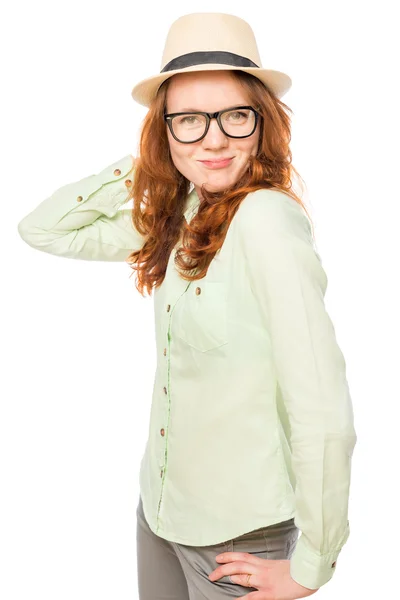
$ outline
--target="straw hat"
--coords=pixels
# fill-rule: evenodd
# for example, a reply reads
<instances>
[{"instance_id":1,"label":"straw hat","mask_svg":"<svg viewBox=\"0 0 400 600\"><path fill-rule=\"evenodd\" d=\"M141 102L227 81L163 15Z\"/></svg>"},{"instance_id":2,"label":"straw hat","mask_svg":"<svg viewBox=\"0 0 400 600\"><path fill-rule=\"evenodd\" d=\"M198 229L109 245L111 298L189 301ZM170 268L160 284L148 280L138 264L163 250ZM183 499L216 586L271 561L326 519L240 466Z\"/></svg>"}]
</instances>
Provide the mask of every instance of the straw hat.
<instances>
[{"instance_id":1,"label":"straw hat","mask_svg":"<svg viewBox=\"0 0 400 600\"><path fill-rule=\"evenodd\" d=\"M193 13L182 16L172 23L167 35L162 58L160 73L147 78L141 81L134 86L131 93L134 100L145 106L149 106L162 83L169 78L178 73L198 71L221 70L239 70L247 72L261 80L279 99L290 89L292 82L290 77L283 72L263 68L254 34L249 24L241 18L230 14L218 13Z\"/></svg>"}]
</instances>

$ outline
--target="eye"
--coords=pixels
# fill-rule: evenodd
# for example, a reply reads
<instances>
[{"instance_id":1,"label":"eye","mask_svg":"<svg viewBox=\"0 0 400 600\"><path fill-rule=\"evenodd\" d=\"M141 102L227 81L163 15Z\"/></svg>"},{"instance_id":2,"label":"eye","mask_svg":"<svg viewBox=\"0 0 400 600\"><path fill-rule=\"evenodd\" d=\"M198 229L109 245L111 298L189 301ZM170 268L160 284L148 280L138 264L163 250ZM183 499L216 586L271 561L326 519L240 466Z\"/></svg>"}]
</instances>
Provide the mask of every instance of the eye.
<instances>
[{"instance_id":1,"label":"eye","mask_svg":"<svg viewBox=\"0 0 400 600\"><path fill-rule=\"evenodd\" d=\"M179 119L179 123L188 124L193 124L197 121L196 120L198 117L194 115L186 115L188 116L184 116Z\"/></svg>"},{"instance_id":2,"label":"eye","mask_svg":"<svg viewBox=\"0 0 400 600\"><path fill-rule=\"evenodd\" d=\"M229 113L228 112L227 117L234 121L239 121L248 117L247 113L246 113L239 111L233 111Z\"/></svg>"}]
</instances>

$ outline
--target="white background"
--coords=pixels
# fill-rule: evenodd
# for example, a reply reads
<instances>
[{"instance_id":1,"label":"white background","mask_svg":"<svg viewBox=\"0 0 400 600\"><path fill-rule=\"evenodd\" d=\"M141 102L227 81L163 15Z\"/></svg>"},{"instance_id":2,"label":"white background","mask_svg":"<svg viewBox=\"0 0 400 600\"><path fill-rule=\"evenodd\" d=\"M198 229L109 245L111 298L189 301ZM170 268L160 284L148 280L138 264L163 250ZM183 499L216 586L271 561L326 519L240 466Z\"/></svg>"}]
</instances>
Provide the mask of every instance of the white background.
<instances>
[{"instance_id":1,"label":"white background","mask_svg":"<svg viewBox=\"0 0 400 600\"><path fill-rule=\"evenodd\" d=\"M8 3L1 17L1 195L2 211L1 258L0 573L1 600L129 600L138 598L136 564L136 515L139 468L147 437L155 361L153 298L138 295L129 265L63 259L29 248L18 235L17 222L60 186L97 172L129 153L136 154L139 126L147 109L135 103L129 94L135 82L158 72L166 33L171 22L186 12L230 12L249 21L256 35L264 66L289 73L294 85L283 99L293 111L292 162L306 181L318 248L329 280L326 301L346 361L358 439L354 455L349 517L351 534L340 555L334 578L314 595L322 599L400 598L398 573L399 525L399 304L399 161L398 22L395 18L396 2L290 1L250 3L234 1L149 3L81 0Z\"/></svg>"}]
</instances>

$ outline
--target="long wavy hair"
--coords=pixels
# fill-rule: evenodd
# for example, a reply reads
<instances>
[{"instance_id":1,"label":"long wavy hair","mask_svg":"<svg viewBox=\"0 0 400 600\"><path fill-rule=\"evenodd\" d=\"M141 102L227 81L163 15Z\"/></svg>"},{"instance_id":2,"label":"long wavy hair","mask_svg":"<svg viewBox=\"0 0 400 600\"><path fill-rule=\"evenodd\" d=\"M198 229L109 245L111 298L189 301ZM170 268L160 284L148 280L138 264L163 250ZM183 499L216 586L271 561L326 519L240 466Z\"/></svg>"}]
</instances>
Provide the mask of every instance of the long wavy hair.
<instances>
[{"instance_id":1,"label":"long wavy hair","mask_svg":"<svg viewBox=\"0 0 400 600\"><path fill-rule=\"evenodd\" d=\"M143 296L145 288L151 296L153 287L160 286L164 279L171 251L180 242L174 257L175 265L183 279L190 281L203 278L216 252L221 248L230 224L241 202L247 194L261 188L275 188L286 193L302 206L312 225L312 220L301 198L293 191L293 173L304 183L302 178L292 164L292 155L289 145L291 138L291 109L271 92L261 81L246 72L231 70L232 75L248 94L249 102L260 114L260 134L257 154L249 157L248 169L230 188L215 192L207 191L202 185L201 192L201 201L197 212L189 224L184 217L185 202L189 193L190 182L179 172L172 161L164 116L167 90L172 78L167 79L160 87L142 123L138 149L140 154L135 160L133 181L128 197L133 199L132 224L146 239L141 249L131 253L126 260L136 272L136 287Z\"/></svg>"}]
</instances>

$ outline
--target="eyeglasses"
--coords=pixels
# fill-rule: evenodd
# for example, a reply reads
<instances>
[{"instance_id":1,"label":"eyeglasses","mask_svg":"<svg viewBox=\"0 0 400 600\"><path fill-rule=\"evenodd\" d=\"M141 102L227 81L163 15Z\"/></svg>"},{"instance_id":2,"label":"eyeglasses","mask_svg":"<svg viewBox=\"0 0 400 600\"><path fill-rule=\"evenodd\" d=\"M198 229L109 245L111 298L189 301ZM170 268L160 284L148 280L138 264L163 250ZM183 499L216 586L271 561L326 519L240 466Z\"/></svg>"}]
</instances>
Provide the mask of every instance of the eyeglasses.
<instances>
[{"instance_id":1,"label":"eyeglasses","mask_svg":"<svg viewBox=\"0 0 400 600\"><path fill-rule=\"evenodd\" d=\"M245 138L251 136L254 132L257 126L259 114L255 109L250 106L238 106L213 113L201 112L183 112L164 114L164 119L169 127L171 133L175 140L182 143L193 143L199 141L205 137L208 131L211 119L215 118L222 132L227 136L233 138Z\"/></svg>"}]
</instances>

